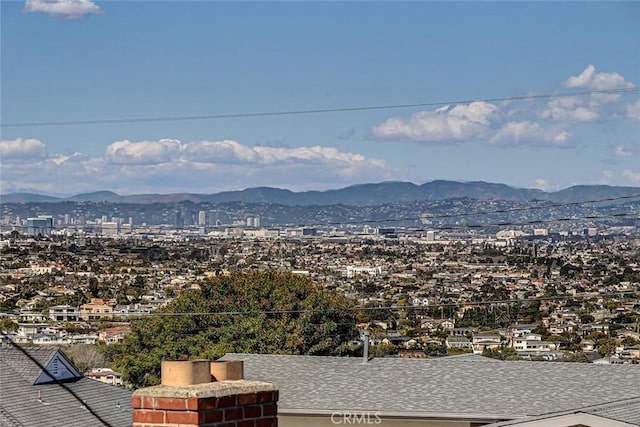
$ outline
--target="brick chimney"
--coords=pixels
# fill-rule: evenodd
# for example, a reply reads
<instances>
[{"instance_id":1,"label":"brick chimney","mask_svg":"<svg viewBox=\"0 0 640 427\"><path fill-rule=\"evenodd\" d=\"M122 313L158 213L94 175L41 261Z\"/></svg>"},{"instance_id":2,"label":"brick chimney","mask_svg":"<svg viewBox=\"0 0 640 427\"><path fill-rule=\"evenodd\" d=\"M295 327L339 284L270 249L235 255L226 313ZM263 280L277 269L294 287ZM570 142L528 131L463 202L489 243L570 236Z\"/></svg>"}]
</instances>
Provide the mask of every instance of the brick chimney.
<instances>
[{"instance_id":1,"label":"brick chimney","mask_svg":"<svg viewBox=\"0 0 640 427\"><path fill-rule=\"evenodd\" d=\"M133 427L214 427L277 427L277 404L279 393L272 384L242 379L242 361L211 362L207 360L194 360L190 361L163 361L162 366L162 385L140 389L132 395Z\"/></svg>"}]
</instances>

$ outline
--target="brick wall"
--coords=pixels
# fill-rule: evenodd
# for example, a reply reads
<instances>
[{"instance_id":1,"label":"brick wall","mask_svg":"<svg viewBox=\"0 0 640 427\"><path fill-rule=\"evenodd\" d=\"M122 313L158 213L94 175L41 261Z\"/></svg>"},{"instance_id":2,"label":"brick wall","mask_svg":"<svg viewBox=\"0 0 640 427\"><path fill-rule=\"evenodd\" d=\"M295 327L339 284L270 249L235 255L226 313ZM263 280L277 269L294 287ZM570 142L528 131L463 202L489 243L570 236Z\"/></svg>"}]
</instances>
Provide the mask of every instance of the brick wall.
<instances>
[{"instance_id":1,"label":"brick wall","mask_svg":"<svg viewBox=\"0 0 640 427\"><path fill-rule=\"evenodd\" d=\"M132 398L133 420L133 427L189 427L193 426L244 427L277 427L277 403L279 394L272 384L241 380L242 381L225 381L181 387L158 386L141 389L135 392Z\"/></svg>"}]
</instances>

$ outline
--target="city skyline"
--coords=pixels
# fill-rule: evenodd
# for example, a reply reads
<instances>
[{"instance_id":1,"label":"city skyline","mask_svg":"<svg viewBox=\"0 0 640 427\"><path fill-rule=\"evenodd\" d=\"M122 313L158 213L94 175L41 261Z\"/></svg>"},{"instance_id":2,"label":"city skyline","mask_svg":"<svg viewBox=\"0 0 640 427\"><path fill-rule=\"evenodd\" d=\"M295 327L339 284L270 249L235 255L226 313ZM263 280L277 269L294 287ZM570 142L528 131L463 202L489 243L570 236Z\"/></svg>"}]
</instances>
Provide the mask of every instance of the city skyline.
<instances>
[{"instance_id":1,"label":"city skyline","mask_svg":"<svg viewBox=\"0 0 640 427\"><path fill-rule=\"evenodd\" d=\"M0 143L2 194L23 191L66 195L109 189L120 194L189 192L208 193L262 186L285 188L295 191L335 189L366 182L403 181L422 183L437 180L500 182L516 187L553 191L578 184L640 185L640 101L635 88L640 80L640 13L638 3L426 3L114 2L29 0L2 3L2 137ZM43 126L37 123L224 115L402 105L433 104L411 107L195 120L172 120ZM580 96L539 97L572 92L582 92ZM630 90L625 93L596 93L614 89Z\"/></svg>"}]
</instances>

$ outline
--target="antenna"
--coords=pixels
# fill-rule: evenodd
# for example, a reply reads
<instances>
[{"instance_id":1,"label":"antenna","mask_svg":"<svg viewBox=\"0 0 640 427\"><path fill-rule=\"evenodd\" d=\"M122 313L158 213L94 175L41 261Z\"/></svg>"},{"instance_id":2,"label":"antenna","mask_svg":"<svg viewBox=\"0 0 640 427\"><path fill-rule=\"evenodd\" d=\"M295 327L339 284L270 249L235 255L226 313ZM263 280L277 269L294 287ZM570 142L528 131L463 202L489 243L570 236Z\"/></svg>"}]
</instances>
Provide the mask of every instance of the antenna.
<instances>
[{"instance_id":1,"label":"antenna","mask_svg":"<svg viewBox=\"0 0 640 427\"><path fill-rule=\"evenodd\" d=\"M362 364L364 364L368 363L369 343L370 331L367 329L365 329L364 332L363 354Z\"/></svg>"}]
</instances>

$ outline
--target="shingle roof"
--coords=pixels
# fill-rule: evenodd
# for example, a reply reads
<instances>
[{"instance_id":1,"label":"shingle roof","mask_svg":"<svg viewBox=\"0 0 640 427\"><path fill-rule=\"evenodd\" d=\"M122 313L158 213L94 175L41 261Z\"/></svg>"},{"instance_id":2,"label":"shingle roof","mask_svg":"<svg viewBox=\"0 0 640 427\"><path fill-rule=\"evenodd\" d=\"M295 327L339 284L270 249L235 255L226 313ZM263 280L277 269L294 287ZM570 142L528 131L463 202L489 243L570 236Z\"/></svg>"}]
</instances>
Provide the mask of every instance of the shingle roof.
<instances>
[{"instance_id":1,"label":"shingle roof","mask_svg":"<svg viewBox=\"0 0 640 427\"><path fill-rule=\"evenodd\" d=\"M517 426L519 424L532 421L549 419L565 415L583 413L626 423L633 425L640 425L640 398L633 398L614 401L601 404L578 408L573 410L546 414L535 417L529 417L521 419L496 423L489 426L493 427Z\"/></svg>"},{"instance_id":2,"label":"shingle roof","mask_svg":"<svg viewBox=\"0 0 640 427\"><path fill-rule=\"evenodd\" d=\"M11 369L25 381L33 385L42 373L42 369L34 362L26 363L28 360L22 352L12 349L0 349L0 363L5 366ZM43 348L31 348L27 350L30 356L38 362L41 366L46 366L59 350L56 348L41 347Z\"/></svg>"},{"instance_id":3,"label":"shingle roof","mask_svg":"<svg viewBox=\"0 0 640 427\"><path fill-rule=\"evenodd\" d=\"M640 425L640 398L634 399L619 401L592 407L582 408L581 411L587 413L636 425Z\"/></svg>"},{"instance_id":4,"label":"shingle roof","mask_svg":"<svg viewBox=\"0 0 640 427\"><path fill-rule=\"evenodd\" d=\"M360 358L242 354L226 354L224 360L244 360L245 378L252 380L259 380L274 383L280 390L279 408L283 413L289 410L320 411L332 410L371 411L394 413L415 413L425 417L437 414L480 415L487 419L504 420L567 410L582 406L596 405L617 399L640 398L640 365L615 365L600 366L591 364L518 361L498 361L477 356L421 359L377 358L363 364Z\"/></svg>"},{"instance_id":5,"label":"shingle roof","mask_svg":"<svg viewBox=\"0 0 640 427\"><path fill-rule=\"evenodd\" d=\"M83 401L84 405L77 400L61 385L53 383L33 385L42 372L29 358L15 348L0 349L0 426L59 426L80 427L102 425L98 419L92 415L86 407L90 407L95 412L111 426L130 427L132 422L130 398L130 391L83 377L63 382L65 386L74 393ZM57 349L26 349L26 351L44 366L56 353Z\"/></svg>"}]
</instances>

